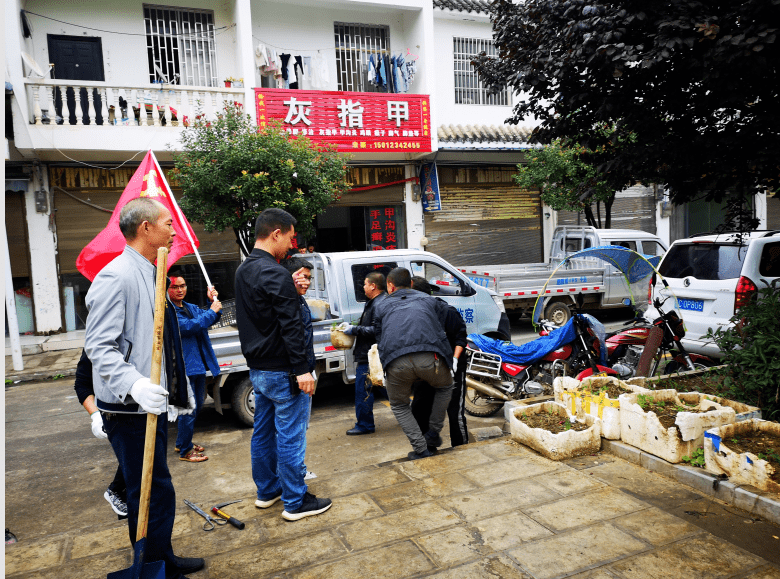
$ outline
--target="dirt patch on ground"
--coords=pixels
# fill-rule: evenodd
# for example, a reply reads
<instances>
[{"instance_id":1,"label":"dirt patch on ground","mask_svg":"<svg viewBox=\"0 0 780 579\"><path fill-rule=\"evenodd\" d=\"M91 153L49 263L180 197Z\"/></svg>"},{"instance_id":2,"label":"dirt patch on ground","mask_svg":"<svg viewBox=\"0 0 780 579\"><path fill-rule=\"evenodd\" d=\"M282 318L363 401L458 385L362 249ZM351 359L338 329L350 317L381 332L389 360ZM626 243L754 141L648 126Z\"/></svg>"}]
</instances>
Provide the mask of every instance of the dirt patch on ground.
<instances>
[{"instance_id":1,"label":"dirt patch on ground","mask_svg":"<svg viewBox=\"0 0 780 579\"><path fill-rule=\"evenodd\" d=\"M690 376L676 375L672 374L657 381L647 383L645 387L652 390L670 389L674 389L680 392L698 392L723 397L727 397L728 389L723 385L726 374L718 372L710 372L705 374Z\"/></svg>"},{"instance_id":2,"label":"dirt patch on ground","mask_svg":"<svg viewBox=\"0 0 780 579\"><path fill-rule=\"evenodd\" d=\"M578 431L586 430L589 427L582 421L572 422L564 415L559 415L555 413L544 412L540 412L535 414L521 414L519 418L523 423L532 428L541 428L549 431L555 434L571 430Z\"/></svg>"},{"instance_id":3,"label":"dirt patch on ground","mask_svg":"<svg viewBox=\"0 0 780 579\"><path fill-rule=\"evenodd\" d=\"M592 394L593 395L598 395L604 392L611 399L617 399L622 394L633 393L633 390L627 389L614 382L596 389L586 387L582 389L583 392Z\"/></svg>"},{"instance_id":4,"label":"dirt patch on ground","mask_svg":"<svg viewBox=\"0 0 780 579\"><path fill-rule=\"evenodd\" d=\"M660 422L666 429L675 426L676 415L680 412L702 413L702 411L696 406L692 406L684 404L678 404L671 402L655 401L648 395L639 394L637 397L637 404L646 412L654 412L657 416Z\"/></svg>"},{"instance_id":5,"label":"dirt patch on ground","mask_svg":"<svg viewBox=\"0 0 780 579\"><path fill-rule=\"evenodd\" d=\"M780 437L771 433L757 431L751 434L747 434L737 435L722 441L723 444L736 453L741 453L750 452L762 459L767 461L774 467L775 471L771 478L776 482L780 483Z\"/></svg>"}]
</instances>

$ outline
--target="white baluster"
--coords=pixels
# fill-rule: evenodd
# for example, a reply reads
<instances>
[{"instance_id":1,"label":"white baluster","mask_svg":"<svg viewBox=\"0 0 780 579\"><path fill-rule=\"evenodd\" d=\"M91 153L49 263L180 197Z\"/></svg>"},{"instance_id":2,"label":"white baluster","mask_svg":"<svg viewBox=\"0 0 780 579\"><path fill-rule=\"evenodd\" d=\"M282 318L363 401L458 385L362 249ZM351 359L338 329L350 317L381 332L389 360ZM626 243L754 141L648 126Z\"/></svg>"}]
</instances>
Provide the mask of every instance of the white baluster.
<instances>
[{"instance_id":1,"label":"white baluster","mask_svg":"<svg viewBox=\"0 0 780 579\"><path fill-rule=\"evenodd\" d=\"M62 102L62 109L63 125L70 125L70 117L71 111L68 102L68 96L67 92L69 87L65 86L61 86L60 90Z\"/></svg>"},{"instance_id":2,"label":"white baluster","mask_svg":"<svg viewBox=\"0 0 780 579\"><path fill-rule=\"evenodd\" d=\"M160 91L155 91L151 94L152 110L152 115L155 127L161 126L159 113L160 95Z\"/></svg>"},{"instance_id":3,"label":"white baluster","mask_svg":"<svg viewBox=\"0 0 780 579\"><path fill-rule=\"evenodd\" d=\"M203 101L201 100L200 93L194 90L191 94L190 107L191 111L191 122L195 123L194 122L196 116L202 114L203 110Z\"/></svg>"},{"instance_id":4,"label":"white baluster","mask_svg":"<svg viewBox=\"0 0 780 579\"><path fill-rule=\"evenodd\" d=\"M40 90L40 86L34 85L33 84L32 89L34 102L33 109L34 125L42 125L42 113L39 101L41 96L39 94Z\"/></svg>"},{"instance_id":5,"label":"white baluster","mask_svg":"<svg viewBox=\"0 0 780 579\"><path fill-rule=\"evenodd\" d=\"M166 127L172 127L172 116L170 108L170 91L166 90L164 93L164 116Z\"/></svg>"},{"instance_id":6,"label":"white baluster","mask_svg":"<svg viewBox=\"0 0 780 579\"><path fill-rule=\"evenodd\" d=\"M44 92L45 98L44 104L46 108L46 114L49 120L49 124L54 124L55 120L54 101L52 91L49 87L42 87Z\"/></svg>"},{"instance_id":7,"label":"white baluster","mask_svg":"<svg viewBox=\"0 0 780 579\"><path fill-rule=\"evenodd\" d=\"M108 88L103 88L98 90L98 95L100 99L101 103L102 127L109 127L109 122L108 118L109 114L109 109Z\"/></svg>"},{"instance_id":8,"label":"white baluster","mask_svg":"<svg viewBox=\"0 0 780 579\"><path fill-rule=\"evenodd\" d=\"M96 125L96 112L93 101L94 97L93 93L93 89L88 87L87 89L88 107L88 114L89 124L92 126Z\"/></svg>"},{"instance_id":9,"label":"white baluster","mask_svg":"<svg viewBox=\"0 0 780 579\"><path fill-rule=\"evenodd\" d=\"M139 91L135 89L130 89L130 99L132 103L138 108L139 114L139 118L136 123L135 114L131 107L129 111L130 125L128 126L135 127L140 126L145 117L145 108L142 102L138 102L143 100L143 96L142 94L140 100L138 95Z\"/></svg>"},{"instance_id":10,"label":"white baluster","mask_svg":"<svg viewBox=\"0 0 780 579\"><path fill-rule=\"evenodd\" d=\"M213 102L212 101L212 95L210 92L204 91L203 95L204 101L204 106L203 111L205 119L210 122L213 122L215 119Z\"/></svg>"},{"instance_id":11,"label":"white baluster","mask_svg":"<svg viewBox=\"0 0 780 579\"><path fill-rule=\"evenodd\" d=\"M117 89L111 88L106 88L107 98L107 105L109 108L113 108L113 120L109 119L108 112L107 110L106 120L107 124L115 123L119 120L120 116L119 112L118 95Z\"/></svg>"},{"instance_id":12,"label":"white baluster","mask_svg":"<svg viewBox=\"0 0 780 579\"><path fill-rule=\"evenodd\" d=\"M74 86L74 94L76 114L76 126L82 126L83 122L82 118L83 116L83 112L81 104L81 97L80 93L81 87L77 86Z\"/></svg>"},{"instance_id":13,"label":"white baluster","mask_svg":"<svg viewBox=\"0 0 780 579\"><path fill-rule=\"evenodd\" d=\"M195 113L193 103L192 93L183 91L182 94L182 112L180 117L181 121L180 126L184 126L184 118L186 117L188 125L193 122Z\"/></svg>"},{"instance_id":14,"label":"white baluster","mask_svg":"<svg viewBox=\"0 0 780 579\"><path fill-rule=\"evenodd\" d=\"M183 97L181 91L177 91L175 97L176 111L176 115L177 119L176 126L183 127L182 106Z\"/></svg>"},{"instance_id":15,"label":"white baluster","mask_svg":"<svg viewBox=\"0 0 780 579\"><path fill-rule=\"evenodd\" d=\"M230 99L233 95L227 95L227 97L221 93L216 93L215 97L216 99L216 114L222 114L224 111L225 101Z\"/></svg>"}]
</instances>

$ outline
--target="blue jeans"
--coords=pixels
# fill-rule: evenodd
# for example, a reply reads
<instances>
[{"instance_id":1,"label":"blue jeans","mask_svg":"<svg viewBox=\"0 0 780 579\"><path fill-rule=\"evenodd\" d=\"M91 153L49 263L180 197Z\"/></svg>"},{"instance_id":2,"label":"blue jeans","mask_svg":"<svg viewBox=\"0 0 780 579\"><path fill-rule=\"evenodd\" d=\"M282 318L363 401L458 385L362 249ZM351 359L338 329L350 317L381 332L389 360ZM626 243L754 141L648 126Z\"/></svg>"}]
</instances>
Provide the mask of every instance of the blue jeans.
<instances>
[{"instance_id":1,"label":"blue jeans","mask_svg":"<svg viewBox=\"0 0 780 579\"><path fill-rule=\"evenodd\" d=\"M369 371L369 367L367 363L362 363L357 365L356 369L355 392L355 402L356 422L354 427L369 432L374 432L375 428L373 412L374 396L373 391L369 388L369 392L366 392L367 379Z\"/></svg>"},{"instance_id":2,"label":"blue jeans","mask_svg":"<svg viewBox=\"0 0 780 579\"><path fill-rule=\"evenodd\" d=\"M291 395L288 372L265 371L250 369L250 379L253 385L255 398L254 430L251 443L252 475L257 488L257 497L261 500L268 500L282 492L282 500L287 512L298 509L308 488L304 481L305 473L306 430L309 418L309 396L301 392L295 396Z\"/></svg>"},{"instance_id":3,"label":"blue jeans","mask_svg":"<svg viewBox=\"0 0 780 579\"><path fill-rule=\"evenodd\" d=\"M195 410L190 415L180 415L178 418L178 433L176 441L176 448L180 448L180 456L183 457L193 448L192 438L196 419L205 399L205 374L188 377L191 386L195 397Z\"/></svg>"},{"instance_id":4,"label":"blue jeans","mask_svg":"<svg viewBox=\"0 0 780 579\"><path fill-rule=\"evenodd\" d=\"M171 537L175 514L175 493L167 463L167 414L158 415L152 477L149 514L144 562L152 562L162 560L166 561L166 577L179 577L173 558ZM120 465L127 487L128 527L131 544L135 544L138 519L147 414L110 414L102 413L104 428Z\"/></svg>"}]
</instances>

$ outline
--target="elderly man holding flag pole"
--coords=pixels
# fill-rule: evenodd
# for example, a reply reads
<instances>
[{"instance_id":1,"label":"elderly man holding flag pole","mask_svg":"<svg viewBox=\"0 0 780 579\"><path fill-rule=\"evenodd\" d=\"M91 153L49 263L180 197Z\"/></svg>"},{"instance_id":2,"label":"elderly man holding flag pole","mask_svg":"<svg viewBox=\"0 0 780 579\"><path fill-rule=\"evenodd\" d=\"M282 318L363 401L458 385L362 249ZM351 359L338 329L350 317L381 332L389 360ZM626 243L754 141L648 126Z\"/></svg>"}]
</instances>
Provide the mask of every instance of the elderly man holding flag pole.
<instances>
[{"instance_id":1,"label":"elderly man holding flag pole","mask_svg":"<svg viewBox=\"0 0 780 579\"><path fill-rule=\"evenodd\" d=\"M128 487L128 527L131 543L135 542L138 519L146 419L146 413L165 414L174 421L178 413L192 411L193 399L187 380L177 318L173 306L165 307L165 329L163 335L163 368L158 385L149 380L154 327L156 258L158 247L170 248L169 266L179 257L197 250L197 240L176 204L158 163L150 151L128 184L106 228L82 251L77 262L78 269L93 282L85 300L89 309L86 327L85 351L93 366L93 380L97 406L101 413L106 433L119 462ZM204 567L204 559L176 557L172 552L171 537L175 513L175 494L167 462L167 419L157 421L150 512L147 531L145 562L165 561L166 579L179 579ZM184 242L179 232L184 232L190 243Z\"/></svg>"}]
</instances>

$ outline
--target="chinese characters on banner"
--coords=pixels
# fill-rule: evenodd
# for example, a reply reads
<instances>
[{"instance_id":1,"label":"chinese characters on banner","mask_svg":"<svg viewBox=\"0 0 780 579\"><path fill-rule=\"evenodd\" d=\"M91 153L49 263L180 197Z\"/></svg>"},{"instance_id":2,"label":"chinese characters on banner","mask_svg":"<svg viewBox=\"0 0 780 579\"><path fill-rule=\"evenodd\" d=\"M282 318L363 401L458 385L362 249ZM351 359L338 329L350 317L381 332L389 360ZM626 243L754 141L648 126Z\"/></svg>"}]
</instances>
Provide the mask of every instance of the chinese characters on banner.
<instances>
[{"instance_id":1,"label":"chinese characters on banner","mask_svg":"<svg viewBox=\"0 0 780 579\"><path fill-rule=\"evenodd\" d=\"M429 99L427 95L394 94L330 91L314 91L255 88L258 126L265 127L270 120L280 121L284 130L293 135L304 135L316 143L328 143L336 145L339 152L431 152L431 137Z\"/></svg>"},{"instance_id":2,"label":"chinese characters on banner","mask_svg":"<svg viewBox=\"0 0 780 579\"><path fill-rule=\"evenodd\" d=\"M422 194L421 199L424 212L442 211L437 171L435 163L426 163L422 165L420 182L421 184Z\"/></svg>"},{"instance_id":3,"label":"chinese characters on banner","mask_svg":"<svg viewBox=\"0 0 780 579\"><path fill-rule=\"evenodd\" d=\"M403 234L398 231L399 221L398 210L394 207L384 207L372 206L367 209L367 227L368 249L373 250L381 250L385 249L389 250L398 249L399 245L399 239Z\"/></svg>"}]
</instances>

